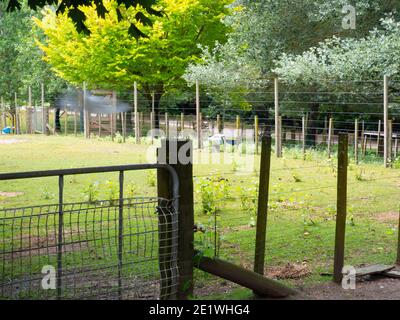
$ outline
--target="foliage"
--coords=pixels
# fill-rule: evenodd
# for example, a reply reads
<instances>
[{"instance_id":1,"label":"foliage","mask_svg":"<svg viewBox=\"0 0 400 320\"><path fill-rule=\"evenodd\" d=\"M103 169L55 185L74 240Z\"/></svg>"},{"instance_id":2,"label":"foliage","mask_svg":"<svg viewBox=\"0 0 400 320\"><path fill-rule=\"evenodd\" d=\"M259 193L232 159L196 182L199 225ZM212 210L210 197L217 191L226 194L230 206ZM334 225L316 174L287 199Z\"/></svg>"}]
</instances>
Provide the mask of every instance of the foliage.
<instances>
[{"instance_id":1,"label":"foliage","mask_svg":"<svg viewBox=\"0 0 400 320\"><path fill-rule=\"evenodd\" d=\"M148 170L150 171L147 171L146 176L148 186L152 187L156 186L157 179L156 176L156 171L152 170Z\"/></svg>"},{"instance_id":2,"label":"foliage","mask_svg":"<svg viewBox=\"0 0 400 320\"><path fill-rule=\"evenodd\" d=\"M43 7L47 5L57 6L56 14L62 14L68 11L68 16L74 23L78 32L90 33L90 31L85 24L86 20L86 15L82 7L94 6L98 16L104 18L108 11L103 0L94 0L90 1L82 0L76 0L72 1L66 0L28 0L28 6L35 11L39 7ZM145 26L151 25L152 21L149 19L148 15L162 16L162 12L153 8L156 3L156 0L134 0L130 1L120 0L115 0L117 4L115 10L120 22L123 18L121 11L124 8L128 8L132 7L136 8L140 6L145 11L136 13L135 17L138 22ZM20 10L22 5L26 3L22 0L8 0L7 11L11 11ZM145 34L138 28L136 24L131 23L128 30L129 33L136 38L145 36ZM1 1L6 2L7 0L3 0Z\"/></svg>"},{"instance_id":3,"label":"foliage","mask_svg":"<svg viewBox=\"0 0 400 320\"><path fill-rule=\"evenodd\" d=\"M96 203L99 199L99 183L97 182L93 182L88 185L87 185L83 191L83 193L85 200L86 201L91 204Z\"/></svg>"},{"instance_id":4,"label":"foliage","mask_svg":"<svg viewBox=\"0 0 400 320\"><path fill-rule=\"evenodd\" d=\"M4 97L5 103L12 108L14 107L14 92L17 93L18 100L20 105L27 100L28 87L32 86L32 99L38 101L41 95L41 83L45 83L45 94L46 102L54 102L56 95L66 86L65 82L54 75L50 68L42 59L43 54L39 48L35 45L34 38L42 38L43 36L39 30L33 24L31 20L32 16L39 16L41 15L30 10L24 5L20 11L9 13L5 13L5 4L0 1L0 59L2 62L0 65L0 95Z\"/></svg>"},{"instance_id":5,"label":"foliage","mask_svg":"<svg viewBox=\"0 0 400 320\"><path fill-rule=\"evenodd\" d=\"M222 200L227 199L229 192L229 188L230 186L228 180L218 176L214 176L216 177L199 179L196 186L197 188L196 192L201 195L202 213L211 215L217 213L220 209L222 204Z\"/></svg>"},{"instance_id":6,"label":"foliage","mask_svg":"<svg viewBox=\"0 0 400 320\"><path fill-rule=\"evenodd\" d=\"M91 6L82 8L86 16L86 25L90 31L90 35L84 35L77 32L67 13L58 15L49 9L45 10L43 19L34 19L46 35L46 39L38 43L40 47L45 53L45 59L60 77L76 85L86 81L88 88L123 89L131 89L134 82L138 82L140 91L146 100L151 101L152 92L155 92L155 108L157 113L160 100L165 93L175 87L182 87L185 83L181 78L188 64L197 60L201 52L197 45L213 47L216 41L224 41L227 27L221 23L221 19L230 11L226 6L231 0L216 1L208 0L160 0L156 6L166 14L162 16L148 16L152 23L141 28L149 37L135 40L127 33L129 22L141 24L136 17L139 13L145 14L142 9L130 7L119 11L124 19L121 20L115 10L118 5L115 0L108 0L103 3L109 12L102 18L98 17L95 7Z\"/></svg>"}]
</instances>

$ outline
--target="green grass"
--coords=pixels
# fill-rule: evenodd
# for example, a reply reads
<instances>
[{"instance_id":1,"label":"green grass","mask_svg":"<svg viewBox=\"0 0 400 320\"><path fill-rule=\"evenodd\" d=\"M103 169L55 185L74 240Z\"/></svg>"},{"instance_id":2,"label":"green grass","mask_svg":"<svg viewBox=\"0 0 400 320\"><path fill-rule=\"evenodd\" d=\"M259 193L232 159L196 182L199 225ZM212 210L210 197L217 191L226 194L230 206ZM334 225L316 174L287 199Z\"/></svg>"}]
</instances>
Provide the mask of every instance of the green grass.
<instances>
[{"instance_id":1,"label":"green grass","mask_svg":"<svg viewBox=\"0 0 400 320\"><path fill-rule=\"evenodd\" d=\"M306 264L310 271L310 275L297 280L289 279L281 280L291 285L311 285L331 279L319 274L332 272L335 228L336 194L336 158L328 160L324 150L308 150L305 161L298 147L284 148L284 158L276 159L273 155L271 173L266 254L266 271L291 263ZM219 256L251 269L254 257L255 221L255 198L258 181L259 156L244 162L254 162L255 168L243 172L243 157L230 151L223 154L224 159L234 160L227 164L194 164L195 186L195 221L205 227L205 234L198 232L196 236L196 246L211 256L214 251L214 233L212 229L215 222L214 214L203 210L205 196L211 202L217 215ZM400 169L384 169L378 158L371 151L364 160L360 155L360 165L350 163L348 173L348 212L346 240L346 264L357 265L368 263L394 263L396 256L400 185ZM155 154L155 148L149 151L149 145L135 145L130 138L126 144L112 142L105 139L86 140L69 136L65 137L21 136L22 143L0 145L0 166L2 172L12 172L81 167L142 163L148 162L146 153ZM57 203L57 178L52 178L0 182L0 192L23 192L19 197L0 197L0 208L18 207L52 203ZM65 202L84 202L89 185L96 183L97 198L107 200L110 196L109 180L117 184L118 173L66 177ZM137 196L156 196L155 175L144 172L126 173L125 188L131 186ZM216 282L215 278L196 270L196 282L203 284ZM247 296L248 292L239 289L223 298ZM210 156L207 149L194 155L206 159ZM213 177L217 182L213 184L208 182ZM224 188L221 193L221 185L223 180Z\"/></svg>"}]
</instances>

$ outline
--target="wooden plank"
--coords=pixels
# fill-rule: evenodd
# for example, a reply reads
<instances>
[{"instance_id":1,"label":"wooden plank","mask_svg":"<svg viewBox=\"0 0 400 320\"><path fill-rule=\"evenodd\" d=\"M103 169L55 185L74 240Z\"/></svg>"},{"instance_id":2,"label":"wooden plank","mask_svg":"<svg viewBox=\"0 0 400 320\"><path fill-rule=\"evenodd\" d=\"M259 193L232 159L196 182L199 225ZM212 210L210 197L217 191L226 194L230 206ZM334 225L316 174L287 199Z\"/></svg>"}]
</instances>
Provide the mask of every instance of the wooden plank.
<instances>
[{"instance_id":1,"label":"wooden plank","mask_svg":"<svg viewBox=\"0 0 400 320\"><path fill-rule=\"evenodd\" d=\"M387 271L383 273L383 275L391 278L399 278L400 280L400 271L392 270L388 271Z\"/></svg>"},{"instance_id":2,"label":"wooden plank","mask_svg":"<svg viewBox=\"0 0 400 320\"><path fill-rule=\"evenodd\" d=\"M394 269L394 266L392 265L374 264L376 265L370 265L365 267L357 268L356 269L356 275L357 277L361 277L374 274L378 274L383 273L390 270Z\"/></svg>"}]
</instances>

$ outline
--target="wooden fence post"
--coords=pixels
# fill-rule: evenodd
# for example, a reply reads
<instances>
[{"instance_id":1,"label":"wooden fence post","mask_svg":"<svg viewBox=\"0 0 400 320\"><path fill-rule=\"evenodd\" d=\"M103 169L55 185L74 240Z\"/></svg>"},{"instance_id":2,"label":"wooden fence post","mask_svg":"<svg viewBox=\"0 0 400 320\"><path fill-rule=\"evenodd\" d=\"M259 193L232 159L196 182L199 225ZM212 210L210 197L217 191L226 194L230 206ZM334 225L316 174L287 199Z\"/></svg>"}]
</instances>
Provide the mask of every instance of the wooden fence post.
<instances>
[{"instance_id":1,"label":"wooden fence post","mask_svg":"<svg viewBox=\"0 0 400 320\"><path fill-rule=\"evenodd\" d=\"M169 118L168 113L165 113L165 135L167 139L169 136Z\"/></svg>"},{"instance_id":2,"label":"wooden fence post","mask_svg":"<svg viewBox=\"0 0 400 320\"><path fill-rule=\"evenodd\" d=\"M400 265L400 212L399 210L399 214L398 229L398 238L397 251L397 255L396 264L399 265Z\"/></svg>"},{"instance_id":3,"label":"wooden fence post","mask_svg":"<svg viewBox=\"0 0 400 320\"><path fill-rule=\"evenodd\" d=\"M193 168L192 164L193 150L193 144L190 140L163 139L158 154L158 163L164 163L164 159L175 169L179 178L179 204L178 227L179 232L178 245L178 262L179 274L177 299L188 299L193 293L193 274L194 242L194 210L193 187ZM171 184L171 180L168 172L164 169L158 169L157 172L158 181L157 185L158 189L158 197L168 199L172 199ZM160 226L163 230L159 230L160 234L160 263L168 263L170 258L168 252L171 248L168 244L171 234L169 230L164 229L172 226L164 223ZM170 275L167 274L162 277L161 284L161 293L167 291L170 284ZM179 155L185 155L185 159L180 159ZM169 217L164 216L159 219L164 219Z\"/></svg>"},{"instance_id":4,"label":"wooden fence post","mask_svg":"<svg viewBox=\"0 0 400 320\"><path fill-rule=\"evenodd\" d=\"M67 135L68 133L68 113L67 109L65 109L64 114L65 114L64 125L65 126L64 130L64 134Z\"/></svg>"},{"instance_id":5,"label":"wooden fence post","mask_svg":"<svg viewBox=\"0 0 400 320\"><path fill-rule=\"evenodd\" d=\"M340 284L342 280L342 271L344 264L345 240L345 233L347 209L347 178L348 156L348 134L340 133L339 136L338 163L337 186L337 207L336 224L335 241L334 264L334 272L333 281Z\"/></svg>"},{"instance_id":6,"label":"wooden fence post","mask_svg":"<svg viewBox=\"0 0 400 320\"><path fill-rule=\"evenodd\" d=\"M377 144L376 154L378 157L379 153L379 149L381 148L379 148L381 141L380 137L381 135L381 120L379 120L378 123L378 129Z\"/></svg>"},{"instance_id":7,"label":"wooden fence post","mask_svg":"<svg viewBox=\"0 0 400 320\"><path fill-rule=\"evenodd\" d=\"M254 129L255 147L255 153L258 154L259 152L259 145L258 147L259 141L259 120L257 114L254 119Z\"/></svg>"},{"instance_id":8,"label":"wooden fence post","mask_svg":"<svg viewBox=\"0 0 400 320\"><path fill-rule=\"evenodd\" d=\"M44 87L44 83L41 83L41 99L42 117L42 130L44 135L48 135L48 121L47 110L45 107L45 96Z\"/></svg>"},{"instance_id":9,"label":"wooden fence post","mask_svg":"<svg viewBox=\"0 0 400 320\"><path fill-rule=\"evenodd\" d=\"M18 107L17 94L15 91L15 132L17 135L21 133L20 130L19 116Z\"/></svg>"},{"instance_id":10,"label":"wooden fence post","mask_svg":"<svg viewBox=\"0 0 400 320\"><path fill-rule=\"evenodd\" d=\"M154 141L154 131L153 133L154 127L154 112L152 112L154 111L150 112L150 128L151 142L153 145Z\"/></svg>"},{"instance_id":11,"label":"wooden fence post","mask_svg":"<svg viewBox=\"0 0 400 320\"><path fill-rule=\"evenodd\" d=\"M137 83L135 80L134 85L134 114L135 132L135 139L137 144L141 143L140 142L139 122L138 108L137 89Z\"/></svg>"},{"instance_id":12,"label":"wooden fence post","mask_svg":"<svg viewBox=\"0 0 400 320\"><path fill-rule=\"evenodd\" d=\"M261 158L260 163L259 186L258 199L257 222L256 236L255 251L254 272L264 275L265 258L266 236L269 193L269 187L271 156L271 139L270 135L264 135L261 140Z\"/></svg>"},{"instance_id":13,"label":"wooden fence post","mask_svg":"<svg viewBox=\"0 0 400 320\"><path fill-rule=\"evenodd\" d=\"M354 139L354 156L355 162L358 166L359 161L358 160L358 119L355 119Z\"/></svg>"},{"instance_id":14,"label":"wooden fence post","mask_svg":"<svg viewBox=\"0 0 400 320\"><path fill-rule=\"evenodd\" d=\"M200 149L202 148L201 139L201 128L200 109L200 95L199 82L200 81L196 80L196 121L197 139L197 148Z\"/></svg>"},{"instance_id":15,"label":"wooden fence post","mask_svg":"<svg viewBox=\"0 0 400 320\"><path fill-rule=\"evenodd\" d=\"M388 107L389 103L388 92L389 81L388 80L388 76L385 75L384 78L384 166L388 168L389 154L389 135L388 120L389 122L388 115Z\"/></svg>"},{"instance_id":16,"label":"wooden fence post","mask_svg":"<svg viewBox=\"0 0 400 320\"><path fill-rule=\"evenodd\" d=\"M306 125L306 119L304 115L302 118L302 148L303 160L305 160L306 156L306 134L307 130Z\"/></svg>"},{"instance_id":17,"label":"wooden fence post","mask_svg":"<svg viewBox=\"0 0 400 320\"><path fill-rule=\"evenodd\" d=\"M393 146L392 142L393 134L393 124L392 120L388 120L388 164L392 164L391 163L393 159Z\"/></svg>"},{"instance_id":18,"label":"wooden fence post","mask_svg":"<svg viewBox=\"0 0 400 320\"><path fill-rule=\"evenodd\" d=\"M328 136L328 157L330 160L331 156L331 147L332 143L333 129L333 119L331 116L329 119Z\"/></svg>"},{"instance_id":19,"label":"wooden fence post","mask_svg":"<svg viewBox=\"0 0 400 320\"><path fill-rule=\"evenodd\" d=\"M282 157L281 148L281 135L279 123L279 115L280 117L279 110L279 81L277 77L274 80L274 94L275 114L275 143L276 155L278 158Z\"/></svg>"},{"instance_id":20,"label":"wooden fence post","mask_svg":"<svg viewBox=\"0 0 400 320\"><path fill-rule=\"evenodd\" d=\"M184 113L181 113L180 120L180 130L182 133L185 129Z\"/></svg>"}]
</instances>

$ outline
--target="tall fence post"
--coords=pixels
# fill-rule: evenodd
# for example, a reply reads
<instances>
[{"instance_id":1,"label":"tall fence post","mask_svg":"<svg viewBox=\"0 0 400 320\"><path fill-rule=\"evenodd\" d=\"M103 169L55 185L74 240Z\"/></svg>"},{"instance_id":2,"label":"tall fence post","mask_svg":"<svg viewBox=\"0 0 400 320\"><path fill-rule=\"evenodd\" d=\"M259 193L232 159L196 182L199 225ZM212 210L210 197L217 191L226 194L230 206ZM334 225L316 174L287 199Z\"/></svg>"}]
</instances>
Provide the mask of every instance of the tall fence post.
<instances>
[{"instance_id":1,"label":"tall fence post","mask_svg":"<svg viewBox=\"0 0 400 320\"><path fill-rule=\"evenodd\" d=\"M330 160L331 156L331 147L332 143L333 129L333 118L331 117L329 118L328 135L328 157Z\"/></svg>"},{"instance_id":2,"label":"tall fence post","mask_svg":"<svg viewBox=\"0 0 400 320\"><path fill-rule=\"evenodd\" d=\"M134 115L135 133L135 139L137 144L141 143L140 142L139 123L138 107L137 90L137 83L135 80L134 85Z\"/></svg>"},{"instance_id":3,"label":"tall fence post","mask_svg":"<svg viewBox=\"0 0 400 320\"><path fill-rule=\"evenodd\" d=\"M381 142L381 137L380 139L381 133L381 120L379 120L378 123L378 129L377 144L376 154L377 156L379 155L379 151Z\"/></svg>"},{"instance_id":4,"label":"tall fence post","mask_svg":"<svg viewBox=\"0 0 400 320\"><path fill-rule=\"evenodd\" d=\"M192 164L193 152L193 143L189 140L165 139L161 143L161 147L158 151L158 163L169 163L176 171L179 179L179 204L178 227L179 231L178 248L178 262L179 274L177 299L186 299L193 295L193 274L194 242L194 210L193 187L193 168ZM171 188L171 182L169 174L165 169L157 169L158 185L158 195L160 198L171 199L172 195ZM168 277L161 280L162 286L161 290L168 290ZM169 233L164 230L160 230L160 236L166 237ZM160 252L160 259L165 256L166 252ZM169 247L159 248L165 251Z\"/></svg>"},{"instance_id":5,"label":"tall fence post","mask_svg":"<svg viewBox=\"0 0 400 320\"><path fill-rule=\"evenodd\" d=\"M384 78L384 104L383 102L384 108L384 166L388 168L389 152L389 141L388 114L388 107L389 103L388 88L389 83L388 76L385 75Z\"/></svg>"},{"instance_id":6,"label":"tall fence post","mask_svg":"<svg viewBox=\"0 0 400 320\"><path fill-rule=\"evenodd\" d=\"M347 178L348 156L348 134L342 133L339 134L338 159L337 191L337 207L336 224L335 241L334 264L334 272L333 281L340 284L342 280L342 271L344 264L345 238L345 233L347 209Z\"/></svg>"},{"instance_id":7,"label":"tall fence post","mask_svg":"<svg viewBox=\"0 0 400 320\"><path fill-rule=\"evenodd\" d=\"M306 129L307 124L306 122L306 118L304 115L302 118L302 148L303 160L305 160L306 156L306 137L307 127Z\"/></svg>"},{"instance_id":8,"label":"tall fence post","mask_svg":"<svg viewBox=\"0 0 400 320\"><path fill-rule=\"evenodd\" d=\"M358 119L355 119L355 123L354 138L354 155L355 163L357 164L359 163L358 158Z\"/></svg>"},{"instance_id":9,"label":"tall fence post","mask_svg":"<svg viewBox=\"0 0 400 320\"><path fill-rule=\"evenodd\" d=\"M196 80L196 121L197 139L197 148L200 149L202 148L201 137L201 128L200 109L200 95L199 82L200 81Z\"/></svg>"},{"instance_id":10,"label":"tall fence post","mask_svg":"<svg viewBox=\"0 0 400 320\"><path fill-rule=\"evenodd\" d=\"M15 130L16 134L20 134L20 129L19 116L18 107L17 94L15 91L15 128L16 126Z\"/></svg>"},{"instance_id":11,"label":"tall fence post","mask_svg":"<svg viewBox=\"0 0 400 320\"><path fill-rule=\"evenodd\" d=\"M84 135L86 139L89 139L90 135L90 129L89 112L87 108L87 97L86 82L83 82L83 114L84 120L83 118L84 130Z\"/></svg>"},{"instance_id":12,"label":"tall fence post","mask_svg":"<svg viewBox=\"0 0 400 320\"><path fill-rule=\"evenodd\" d=\"M259 141L259 120L257 114L254 119L254 133L255 149L255 153L258 154L259 152L259 145L258 147Z\"/></svg>"},{"instance_id":13,"label":"tall fence post","mask_svg":"<svg viewBox=\"0 0 400 320\"><path fill-rule=\"evenodd\" d=\"M48 135L49 134L48 123L48 110L49 109L45 108L45 94L44 83L41 83L41 99L42 115L43 133L44 135Z\"/></svg>"},{"instance_id":14,"label":"tall fence post","mask_svg":"<svg viewBox=\"0 0 400 320\"><path fill-rule=\"evenodd\" d=\"M388 164L391 164L393 159L393 146L392 142L393 138L393 122L392 120L388 120Z\"/></svg>"},{"instance_id":15,"label":"tall fence post","mask_svg":"<svg viewBox=\"0 0 400 320\"><path fill-rule=\"evenodd\" d=\"M268 210L269 188L271 157L271 139L270 135L263 135L261 142L261 158L260 163L259 186L258 200L257 221L255 251L254 272L264 275L265 258L266 236L267 220Z\"/></svg>"},{"instance_id":16,"label":"tall fence post","mask_svg":"<svg viewBox=\"0 0 400 320\"><path fill-rule=\"evenodd\" d=\"M278 77L274 78L274 93L275 113L275 143L276 155L279 159L282 155L281 150L281 136L279 122L279 118L280 114L279 113L279 82Z\"/></svg>"},{"instance_id":17,"label":"tall fence post","mask_svg":"<svg viewBox=\"0 0 400 320\"><path fill-rule=\"evenodd\" d=\"M399 265L400 265L400 211L399 209L399 213L398 230L398 236L397 251L397 255L396 264Z\"/></svg>"}]
</instances>

